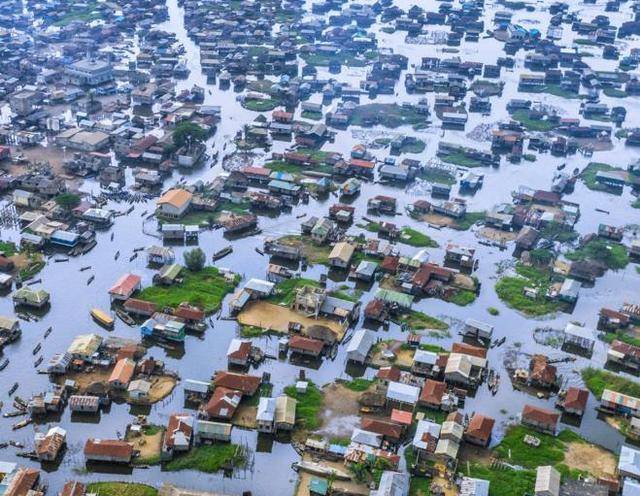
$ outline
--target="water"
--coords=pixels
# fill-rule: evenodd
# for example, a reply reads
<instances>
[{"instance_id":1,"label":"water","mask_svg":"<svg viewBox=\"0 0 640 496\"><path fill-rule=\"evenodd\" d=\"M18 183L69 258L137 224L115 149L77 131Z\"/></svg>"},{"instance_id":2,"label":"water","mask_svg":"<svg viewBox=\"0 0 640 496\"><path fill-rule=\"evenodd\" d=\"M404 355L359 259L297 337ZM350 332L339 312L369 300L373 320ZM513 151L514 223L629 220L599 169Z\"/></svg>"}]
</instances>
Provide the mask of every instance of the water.
<instances>
[{"instance_id":1,"label":"water","mask_svg":"<svg viewBox=\"0 0 640 496\"><path fill-rule=\"evenodd\" d=\"M40 274L43 288L51 292L51 309L39 322L21 322L23 337L3 351L12 363L0 374L0 398L8 408L10 401L5 392L15 380L21 384L16 394L26 399L49 388L49 378L34 372L32 350L41 341L45 360L66 349L75 335L93 331L106 337L109 333L96 325L88 314L91 307L109 308L108 289L123 272L141 274L143 286L151 285L153 272L146 267L144 255L128 263L134 248L156 244L156 239L142 233L142 211L153 211L154 201L136 205L132 214L117 218L110 232L97 233L98 246L88 254L65 263L49 263ZM58 491L66 480L133 480L156 485L166 480L189 488L234 492L251 489L255 495L291 494L297 478L290 465L299 458L290 445L274 441L270 452L257 451L257 433L234 428L233 441L247 445L252 452L250 468L226 479L220 474L162 472L159 467L116 473L86 473L82 448L87 437L115 438L138 413L125 404L115 405L95 423L72 417L68 409L53 423L33 425L13 433L13 419L0 419L0 439L14 439L32 447L34 431L45 432L52 425L58 424L68 431L68 451L59 467L44 477L52 491ZM494 294L496 263L511 260L511 251L478 245L475 233L432 229L405 216L395 222L425 231L441 245L430 251L432 261L441 262L448 242L475 247L481 264L475 274L484 285L476 302L464 308L435 299L420 300L414 308L435 316L446 316L462 320L470 316L496 325L495 338L507 337L504 347L489 350L488 361L502 375L500 390L494 398L483 385L474 397L466 401L465 413L480 412L498 419L493 442L498 442L507 422L519 413L525 403L553 407L554 399L544 400L512 389L502 359L509 346L518 341L523 352L559 356L559 351L534 343L531 332L539 323L507 308ZM189 39L182 21L183 11L174 0L168 0L170 19L157 28L173 32L184 46L191 74L187 80L178 81L178 92L195 84L205 87L205 104L221 105L223 117L216 135L206 143L210 152L219 151L221 156L233 150L232 137L258 114L242 109L232 91L221 91L217 86L208 85L200 70L198 47ZM591 160L580 156L563 159L540 154L536 163L503 164L497 169L483 168L484 188L468 199L470 212L485 209L510 200L510 193L520 185L547 190L558 165L567 161L567 170L584 166ZM235 322L220 320L199 339L188 336L183 357L170 356L160 347L149 348L148 355L164 360L169 369L177 370L182 378L208 380L216 370L227 368L226 349L237 331ZM640 276L631 264L624 271L609 272L591 288L584 288L572 314L561 314L545 319L542 324L562 329L568 321L580 321L595 329L599 309L638 300ZM325 214L333 199L297 206L292 212L275 218L260 217L263 234L234 244L234 252L218 263L242 274L245 281L252 277L264 278L267 260L253 250L265 237L299 232L300 213ZM564 199L581 204L582 214L576 228L582 234L594 232L601 221L615 225L640 224L640 211L628 208L632 198L627 189L621 197L590 191L580 184ZM505 86L502 100L494 102L491 118L470 113L467 132L480 123L496 122L507 117L503 103L514 97L524 97L515 90L525 54L519 51L516 71L502 73ZM592 397L579 429L580 433L614 451L622 443L621 437L596 417L596 400ZM432 55L445 56L440 47L405 45L403 33L385 34L374 27L381 45L409 56L409 66L419 65L421 57ZM415 133L428 144L424 153L410 157L425 160L433 155L440 138L488 150L489 143L477 143L462 132L431 129ZM353 201L358 217L366 212L366 200L375 194L392 194L398 199L399 212L416 200L403 189L364 183L361 195ZM270 372L276 395L296 379L299 367L280 360L268 360L251 373ZM344 346L333 361L325 360L317 370L306 369L308 378L321 385L346 376ZM491 39L461 46L460 55L464 60L491 62L503 54L499 43ZM170 397L150 408L149 421L165 425L171 413L184 411L184 396L180 384ZM576 371L589 364L603 366L607 346L598 341L592 360L581 359L560 369L571 385L581 383ZM639 155L614 137L614 150L594 155L593 159L624 167ZM228 244L219 230L202 232L199 243L208 256ZM543 94L527 97L561 108L567 116L577 115L579 103ZM347 154L358 141L350 129L338 132L335 142L323 148ZM550 17L545 11L516 12L513 19L531 27L531 19L544 28ZM628 112L625 127L640 125L639 98L623 100ZM375 102L416 101L422 96L405 94L402 74L396 95L381 95ZM188 181L210 180L222 171L220 164L211 169L201 169L189 174ZM356 86L366 70L345 68L336 78ZM137 339L140 333L117 319L113 335ZM6 448L0 458L34 466L40 465L15 456L14 448ZM389 331L378 330L379 337L405 339L393 324ZM263 338L254 340L265 350L276 350L276 339ZM0 298L0 315L13 314L10 298ZM612 62L593 58L587 60L595 68L611 68ZM580 6L584 18L600 13L596 6ZM303 276L317 278L326 269L312 266ZM85 180L82 190L99 192L94 180ZM460 338L432 339L445 348ZM628 17L624 12L610 15L613 25ZM290 144L274 141L272 151L284 151ZM499 6L487 5L485 19L490 20ZM371 299L378 283L362 297L363 305ZM18 240L18 232L3 231L3 238ZM403 254L411 255L416 251L405 245L397 245ZM330 280L329 287L345 284L353 287L353 282ZM486 310L490 306L499 309L500 316L490 316ZM51 325L54 332L43 342L43 332ZM616 106L619 102L602 95L601 101ZM438 2L428 1L424 8L437 10ZM186 247L174 247L179 262ZM129 205L109 204L109 208L125 210ZM413 2L402 0L396 4L408 9ZM610 216L594 211L595 207L610 211ZM89 264L94 268L81 273L78 268ZM96 278L89 287L85 282L92 273ZM564 31L567 44L572 34L566 27ZM115 262L112 255L119 250L122 256ZM364 375L371 377L376 371L369 368ZM413 132L408 129L396 129L391 132Z\"/></svg>"}]
</instances>

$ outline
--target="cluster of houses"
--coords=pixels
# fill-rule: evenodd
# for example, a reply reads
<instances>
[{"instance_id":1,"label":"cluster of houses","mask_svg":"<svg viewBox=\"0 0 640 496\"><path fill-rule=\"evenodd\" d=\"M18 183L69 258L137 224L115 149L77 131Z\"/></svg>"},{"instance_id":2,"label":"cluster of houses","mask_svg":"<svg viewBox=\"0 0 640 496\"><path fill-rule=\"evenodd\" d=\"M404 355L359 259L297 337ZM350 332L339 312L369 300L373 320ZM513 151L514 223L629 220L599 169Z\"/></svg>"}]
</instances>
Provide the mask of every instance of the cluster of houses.
<instances>
[{"instance_id":1,"label":"cluster of houses","mask_svg":"<svg viewBox=\"0 0 640 496\"><path fill-rule=\"evenodd\" d=\"M115 337L103 338L96 334L77 335L66 351L54 355L47 364L46 372L51 376L65 381L51 391L34 395L28 403L29 414L33 417L53 411L60 412L68 404L71 411L79 413L97 413L102 406L109 404L113 398L124 398L133 403L149 403L153 401L152 392L154 380L159 377L167 375L163 363L151 357L144 358L145 351L137 342ZM108 374L106 379L80 386L75 379L84 373L92 373L96 371L103 371Z\"/></svg>"}]
</instances>

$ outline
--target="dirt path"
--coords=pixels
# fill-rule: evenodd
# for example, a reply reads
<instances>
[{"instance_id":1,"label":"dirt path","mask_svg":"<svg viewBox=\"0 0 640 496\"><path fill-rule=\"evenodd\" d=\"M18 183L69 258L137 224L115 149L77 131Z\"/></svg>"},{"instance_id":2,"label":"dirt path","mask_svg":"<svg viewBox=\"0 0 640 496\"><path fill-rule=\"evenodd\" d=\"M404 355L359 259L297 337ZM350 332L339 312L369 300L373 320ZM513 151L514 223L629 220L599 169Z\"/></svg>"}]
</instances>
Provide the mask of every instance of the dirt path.
<instances>
[{"instance_id":1,"label":"dirt path","mask_svg":"<svg viewBox=\"0 0 640 496\"><path fill-rule=\"evenodd\" d=\"M241 427L249 429L255 429L257 426L256 415L257 417L257 407L248 405L242 405L238 407L232 420L232 424Z\"/></svg>"},{"instance_id":2,"label":"dirt path","mask_svg":"<svg viewBox=\"0 0 640 496\"><path fill-rule=\"evenodd\" d=\"M359 400L361 393L353 391L340 384L333 383L323 388L324 396L322 418L322 428L319 432L329 437L349 437L353 431L354 428L359 426L360 422L359 412L360 410Z\"/></svg>"},{"instance_id":3,"label":"dirt path","mask_svg":"<svg viewBox=\"0 0 640 496\"><path fill-rule=\"evenodd\" d=\"M145 461L155 461L160 455L163 435L163 431L161 430L152 435L128 436L127 440L134 444L134 449L139 451L140 453L138 460L141 464Z\"/></svg>"},{"instance_id":4,"label":"dirt path","mask_svg":"<svg viewBox=\"0 0 640 496\"><path fill-rule=\"evenodd\" d=\"M244 325L262 328L280 333L288 333L289 325L290 322L299 322L305 328L315 325L322 325L328 327L336 334L338 341L342 340L346 331L343 326L337 322L322 318L314 319L293 311L291 309L262 301L257 301L249 304L238 316L238 322Z\"/></svg>"}]
</instances>

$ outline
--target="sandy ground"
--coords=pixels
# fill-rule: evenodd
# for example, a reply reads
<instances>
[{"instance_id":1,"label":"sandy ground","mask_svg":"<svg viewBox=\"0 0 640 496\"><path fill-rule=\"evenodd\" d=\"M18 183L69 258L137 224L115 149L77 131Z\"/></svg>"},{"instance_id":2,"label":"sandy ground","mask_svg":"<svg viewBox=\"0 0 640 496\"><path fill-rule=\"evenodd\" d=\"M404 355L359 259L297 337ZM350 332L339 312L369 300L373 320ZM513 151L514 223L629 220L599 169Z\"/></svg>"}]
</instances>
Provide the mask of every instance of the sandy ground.
<instances>
[{"instance_id":1,"label":"sandy ground","mask_svg":"<svg viewBox=\"0 0 640 496\"><path fill-rule=\"evenodd\" d=\"M160 456L163 434L163 430L153 435L127 436L127 440L134 444L134 449L140 452L138 459L141 462L148 460L156 459Z\"/></svg>"},{"instance_id":2,"label":"sandy ground","mask_svg":"<svg viewBox=\"0 0 640 496\"><path fill-rule=\"evenodd\" d=\"M349 437L353 431L354 428L359 426L360 422L359 412L360 410L359 400L361 393L350 390L342 385L336 383L332 383L323 388L324 396L322 416L322 428L319 432L329 437Z\"/></svg>"},{"instance_id":3,"label":"sandy ground","mask_svg":"<svg viewBox=\"0 0 640 496\"><path fill-rule=\"evenodd\" d=\"M617 464L615 455L612 453L598 446L581 442L573 442L568 444L564 462L569 468L586 471L597 477L609 477L614 476Z\"/></svg>"},{"instance_id":4,"label":"sandy ground","mask_svg":"<svg viewBox=\"0 0 640 496\"><path fill-rule=\"evenodd\" d=\"M517 232L510 232L497 229L489 227L483 227L477 231L478 235L483 238L493 241L502 242L509 242L514 240L517 236Z\"/></svg>"},{"instance_id":5,"label":"sandy ground","mask_svg":"<svg viewBox=\"0 0 640 496\"><path fill-rule=\"evenodd\" d=\"M388 366L392 364L401 369L409 370L414 362L413 357L416 350L410 349L402 349L400 348L403 343L399 341L390 341L380 345L379 350L374 353L371 359L371 365L375 367L381 367ZM396 359L392 361L386 359L382 356L382 352L389 349L395 353Z\"/></svg>"},{"instance_id":6,"label":"sandy ground","mask_svg":"<svg viewBox=\"0 0 640 496\"><path fill-rule=\"evenodd\" d=\"M238 322L244 325L257 327L281 333L288 333L289 322L299 322L305 328L315 325L323 325L330 328L336 335L339 342L343 339L345 332L345 328L337 322L322 318L315 319L306 317L288 308L261 301L258 301L249 303L246 307L238 316Z\"/></svg>"},{"instance_id":7,"label":"sandy ground","mask_svg":"<svg viewBox=\"0 0 640 496\"><path fill-rule=\"evenodd\" d=\"M50 143L47 147L42 146L28 147L11 147L12 158L21 155L31 162L48 162L53 171L56 175L65 175L62 166L63 162L73 157L73 151L66 152ZM28 168L26 163L12 163L9 167L9 172L13 174L26 172Z\"/></svg>"},{"instance_id":8,"label":"sandy ground","mask_svg":"<svg viewBox=\"0 0 640 496\"><path fill-rule=\"evenodd\" d=\"M302 246L303 252L305 256L310 263L321 263L327 260L331 250L331 247L325 245L319 246L313 244L310 239L306 238L290 237L286 236L279 239L279 241L286 245L293 246Z\"/></svg>"},{"instance_id":9,"label":"sandy ground","mask_svg":"<svg viewBox=\"0 0 640 496\"><path fill-rule=\"evenodd\" d=\"M458 491L454 484L447 480L438 476L433 478L433 483L437 484L443 489L445 496L458 496Z\"/></svg>"},{"instance_id":10,"label":"sandy ground","mask_svg":"<svg viewBox=\"0 0 640 496\"><path fill-rule=\"evenodd\" d=\"M151 388L149 394L149 401L152 403L158 402L168 396L172 392L176 385L176 381L175 378L167 376L161 376L155 377L151 380Z\"/></svg>"},{"instance_id":11,"label":"sandy ground","mask_svg":"<svg viewBox=\"0 0 640 496\"><path fill-rule=\"evenodd\" d=\"M241 427L251 429L255 429L257 426L256 418L257 414L257 407L248 405L242 405L238 407L232 420L232 424Z\"/></svg>"},{"instance_id":12,"label":"sandy ground","mask_svg":"<svg viewBox=\"0 0 640 496\"><path fill-rule=\"evenodd\" d=\"M108 386L108 381L113 369L96 369L90 373L82 372L71 372L59 380L69 379L75 380L80 393L84 393L92 383L103 383ZM155 403L165 398L172 392L176 385L175 378L167 376L158 376L151 379L151 387L149 395L149 400L141 403Z\"/></svg>"},{"instance_id":13,"label":"sandy ground","mask_svg":"<svg viewBox=\"0 0 640 496\"><path fill-rule=\"evenodd\" d=\"M358 484L352 481L347 481L337 480L333 482L334 491L354 494L369 495L369 488L364 484ZM300 471L299 474L298 484L295 496L310 496L309 488L309 484L312 478L320 478L319 476ZM321 462L328 467L334 467L336 470L345 471L346 467L343 463L324 460ZM304 455L303 460L308 461L312 461L312 458L308 455Z\"/></svg>"},{"instance_id":14,"label":"sandy ground","mask_svg":"<svg viewBox=\"0 0 640 496\"><path fill-rule=\"evenodd\" d=\"M455 225L455 219L446 216L435 214L426 214L420 217L421 220L430 224L446 227Z\"/></svg>"},{"instance_id":15,"label":"sandy ground","mask_svg":"<svg viewBox=\"0 0 640 496\"><path fill-rule=\"evenodd\" d=\"M475 290L476 284L474 280L471 277L461 273L457 273L454 277L453 285L457 287L471 290Z\"/></svg>"},{"instance_id":16,"label":"sandy ground","mask_svg":"<svg viewBox=\"0 0 640 496\"><path fill-rule=\"evenodd\" d=\"M67 379L74 380L78 389L81 394L85 392L89 386L95 383L107 383L113 369L95 369L91 372L71 372L60 378L60 383Z\"/></svg>"},{"instance_id":17,"label":"sandy ground","mask_svg":"<svg viewBox=\"0 0 640 496\"><path fill-rule=\"evenodd\" d=\"M28 266L30 262L29 258L26 254L22 253L17 253L8 258L14 263L16 269L16 273Z\"/></svg>"}]
</instances>

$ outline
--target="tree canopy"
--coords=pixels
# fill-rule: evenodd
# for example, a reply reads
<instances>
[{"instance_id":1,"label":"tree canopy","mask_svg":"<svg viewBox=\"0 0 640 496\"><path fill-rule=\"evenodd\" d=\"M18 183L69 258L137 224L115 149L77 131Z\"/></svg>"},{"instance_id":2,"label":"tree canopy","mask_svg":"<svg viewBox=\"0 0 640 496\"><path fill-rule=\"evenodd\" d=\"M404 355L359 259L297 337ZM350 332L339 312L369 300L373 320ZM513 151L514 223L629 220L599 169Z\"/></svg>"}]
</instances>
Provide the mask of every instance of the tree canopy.
<instances>
[{"instance_id":1,"label":"tree canopy","mask_svg":"<svg viewBox=\"0 0 640 496\"><path fill-rule=\"evenodd\" d=\"M55 197L55 201L58 205L67 210L71 210L80 204L81 199L79 195L72 193L63 193Z\"/></svg>"},{"instance_id":2,"label":"tree canopy","mask_svg":"<svg viewBox=\"0 0 640 496\"><path fill-rule=\"evenodd\" d=\"M197 124L189 121L185 121L178 124L174 130L173 137L174 144L178 147L180 147L187 143L191 142L192 143L201 142L205 140L207 135L205 130Z\"/></svg>"},{"instance_id":3,"label":"tree canopy","mask_svg":"<svg viewBox=\"0 0 640 496\"><path fill-rule=\"evenodd\" d=\"M203 250L199 248L195 248L185 252L184 255L185 264L188 269L194 272L202 271L206 261L206 256Z\"/></svg>"}]
</instances>

